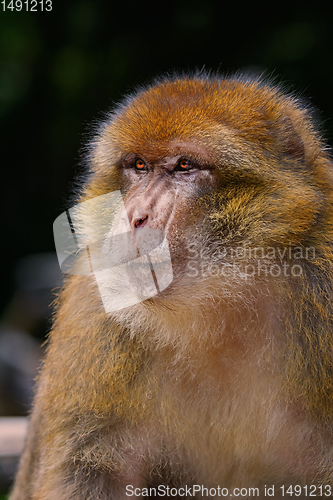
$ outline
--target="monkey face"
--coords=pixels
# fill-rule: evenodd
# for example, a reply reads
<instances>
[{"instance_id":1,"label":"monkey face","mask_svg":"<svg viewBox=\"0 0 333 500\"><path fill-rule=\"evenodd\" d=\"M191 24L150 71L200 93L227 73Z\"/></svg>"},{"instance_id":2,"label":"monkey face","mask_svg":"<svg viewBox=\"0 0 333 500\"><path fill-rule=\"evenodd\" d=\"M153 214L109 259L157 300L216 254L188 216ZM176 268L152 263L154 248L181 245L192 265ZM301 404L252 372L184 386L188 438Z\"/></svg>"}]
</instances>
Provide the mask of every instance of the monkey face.
<instances>
[{"instance_id":1,"label":"monkey face","mask_svg":"<svg viewBox=\"0 0 333 500\"><path fill-rule=\"evenodd\" d=\"M143 228L159 229L164 232L169 244L174 266L178 268L184 262L186 255L186 240L202 218L199 208L200 199L214 190L216 183L214 168L209 162L194 152L189 145L173 145L169 150L169 156L156 157L133 154L126 155L119 166L123 180L125 205L132 230L139 236Z\"/></svg>"},{"instance_id":2,"label":"monkey face","mask_svg":"<svg viewBox=\"0 0 333 500\"><path fill-rule=\"evenodd\" d=\"M191 149L189 145L174 144L169 149L169 155L163 157L136 153L125 154L117 166L119 179L121 179L123 207L106 237L98 253L100 260L93 259L93 266L105 307L109 310L140 302L153 297L163 298L171 295L184 284L188 259L188 245L195 227L204 219L198 210L199 202L207 193L211 193L215 186L215 174L209 163L204 161L196 152L196 148ZM127 264L115 267L118 261L125 260ZM132 254L136 249L137 255Z\"/></svg>"}]
</instances>

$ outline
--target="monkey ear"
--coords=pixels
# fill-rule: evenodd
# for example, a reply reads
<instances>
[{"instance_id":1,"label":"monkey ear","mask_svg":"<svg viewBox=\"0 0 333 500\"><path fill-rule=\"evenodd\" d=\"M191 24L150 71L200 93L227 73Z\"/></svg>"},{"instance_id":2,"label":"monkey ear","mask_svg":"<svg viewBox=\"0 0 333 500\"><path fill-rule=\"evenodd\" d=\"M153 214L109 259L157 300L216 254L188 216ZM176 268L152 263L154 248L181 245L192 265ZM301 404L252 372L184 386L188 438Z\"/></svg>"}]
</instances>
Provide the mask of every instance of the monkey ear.
<instances>
[{"instance_id":1,"label":"monkey ear","mask_svg":"<svg viewBox=\"0 0 333 500\"><path fill-rule=\"evenodd\" d=\"M304 161L305 157L305 151L304 144L302 139L295 129L291 119L289 116L284 116L281 120L281 132L283 147L285 153L300 161Z\"/></svg>"}]
</instances>

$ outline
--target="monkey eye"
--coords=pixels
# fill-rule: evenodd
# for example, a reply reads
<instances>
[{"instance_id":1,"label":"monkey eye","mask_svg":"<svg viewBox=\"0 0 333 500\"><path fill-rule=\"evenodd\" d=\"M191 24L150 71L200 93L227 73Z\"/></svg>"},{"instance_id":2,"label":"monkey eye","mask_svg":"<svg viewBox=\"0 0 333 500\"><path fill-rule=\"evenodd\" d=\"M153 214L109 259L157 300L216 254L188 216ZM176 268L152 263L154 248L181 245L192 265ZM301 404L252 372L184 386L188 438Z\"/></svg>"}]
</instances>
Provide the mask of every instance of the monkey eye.
<instances>
[{"instance_id":1,"label":"monkey eye","mask_svg":"<svg viewBox=\"0 0 333 500\"><path fill-rule=\"evenodd\" d=\"M187 159L181 159L176 166L174 170L175 171L187 171L193 168L193 164Z\"/></svg>"},{"instance_id":2,"label":"monkey eye","mask_svg":"<svg viewBox=\"0 0 333 500\"><path fill-rule=\"evenodd\" d=\"M145 162L141 159L137 159L135 162L135 166L136 170L141 171L142 171L146 170L146 166Z\"/></svg>"}]
</instances>

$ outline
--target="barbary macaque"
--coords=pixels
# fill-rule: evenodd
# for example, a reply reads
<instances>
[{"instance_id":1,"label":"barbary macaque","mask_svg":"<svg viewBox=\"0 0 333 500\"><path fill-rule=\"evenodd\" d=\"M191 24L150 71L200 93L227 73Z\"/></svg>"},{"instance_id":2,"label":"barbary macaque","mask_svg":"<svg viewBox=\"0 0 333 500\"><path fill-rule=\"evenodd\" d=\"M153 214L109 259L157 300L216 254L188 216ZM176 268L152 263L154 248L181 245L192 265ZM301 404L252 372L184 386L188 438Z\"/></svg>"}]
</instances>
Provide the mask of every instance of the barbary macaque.
<instances>
[{"instance_id":1,"label":"barbary macaque","mask_svg":"<svg viewBox=\"0 0 333 500\"><path fill-rule=\"evenodd\" d=\"M235 496L265 498L274 490L274 498L319 496L326 497L333 495L333 252L333 170L330 156L309 112L294 96L284 94L278 87L259 79L236 76L225 78L201 74L161 79L128 98L107 116L89 145L88 170L74 208L67 213L73 232L77 234L79 251L57 300L56 314L37 388L27 439L11 500L120 500L139 496L208 497Z\"/></svg>"}]
</instances>

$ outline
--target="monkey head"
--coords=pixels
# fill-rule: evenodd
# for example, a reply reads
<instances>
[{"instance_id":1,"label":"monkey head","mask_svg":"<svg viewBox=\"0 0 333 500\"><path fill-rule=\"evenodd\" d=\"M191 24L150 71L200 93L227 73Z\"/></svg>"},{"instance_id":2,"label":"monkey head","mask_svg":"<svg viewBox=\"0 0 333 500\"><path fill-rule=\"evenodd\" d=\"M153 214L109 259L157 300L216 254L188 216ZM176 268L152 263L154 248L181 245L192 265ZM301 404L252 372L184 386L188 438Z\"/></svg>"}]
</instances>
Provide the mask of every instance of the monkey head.
<instances>
[{"instance_id":1,"label":"monkey head","mask_svg":"<svg viewBox=\"0 0 333 500\"><path fill-rule=\"evenodd\" d=\"M126 303L114 283L123 280L123 272L105 271L117 262L114 256L126 256L125 261L141 256L137 246L146 242L146 255L154 248L156 269L146 257L136 270L132 264L130 280L135 281L137 273L148 273L156 293L141 293L146 278L136 280L135 293L142 299L156 295L156 299L180 298L186 289L186 295L195 295L199 286L219 286L219 296L232 287L242 287L249 277L245 264L253 263L257 258L256 253L238 249L261 248L261 257L267 248L280 250L271 254L273 262L291 246L314 246L319 229L318 222L323 203L331 202L331 192L327 187L331 181L320 138L313 129L308 113L294 98L283 95L278 89L262 82L237 78L222 80L203 76L162 80L129 98L107 117L90 144L89 156L90 176L84 187L80 201L94 199L113 191L121 193L126 230L127 240L118 239L115 244L114 235L120 233L119 215L116 229L109 230L107 217L101 217L102 209L89 210L82 218L81 226L100 234L88 239L103 241L98 247L99 261L93 265L103 298L113 288L118 298L117 308ZM327 217L319 223L331 227ZM172 273L167 265L170 257L172 264ZM164 274L164 285L159 287L159 282ZM252 275L252 281L259 281Z\"/></svg>"}]
</instances>

